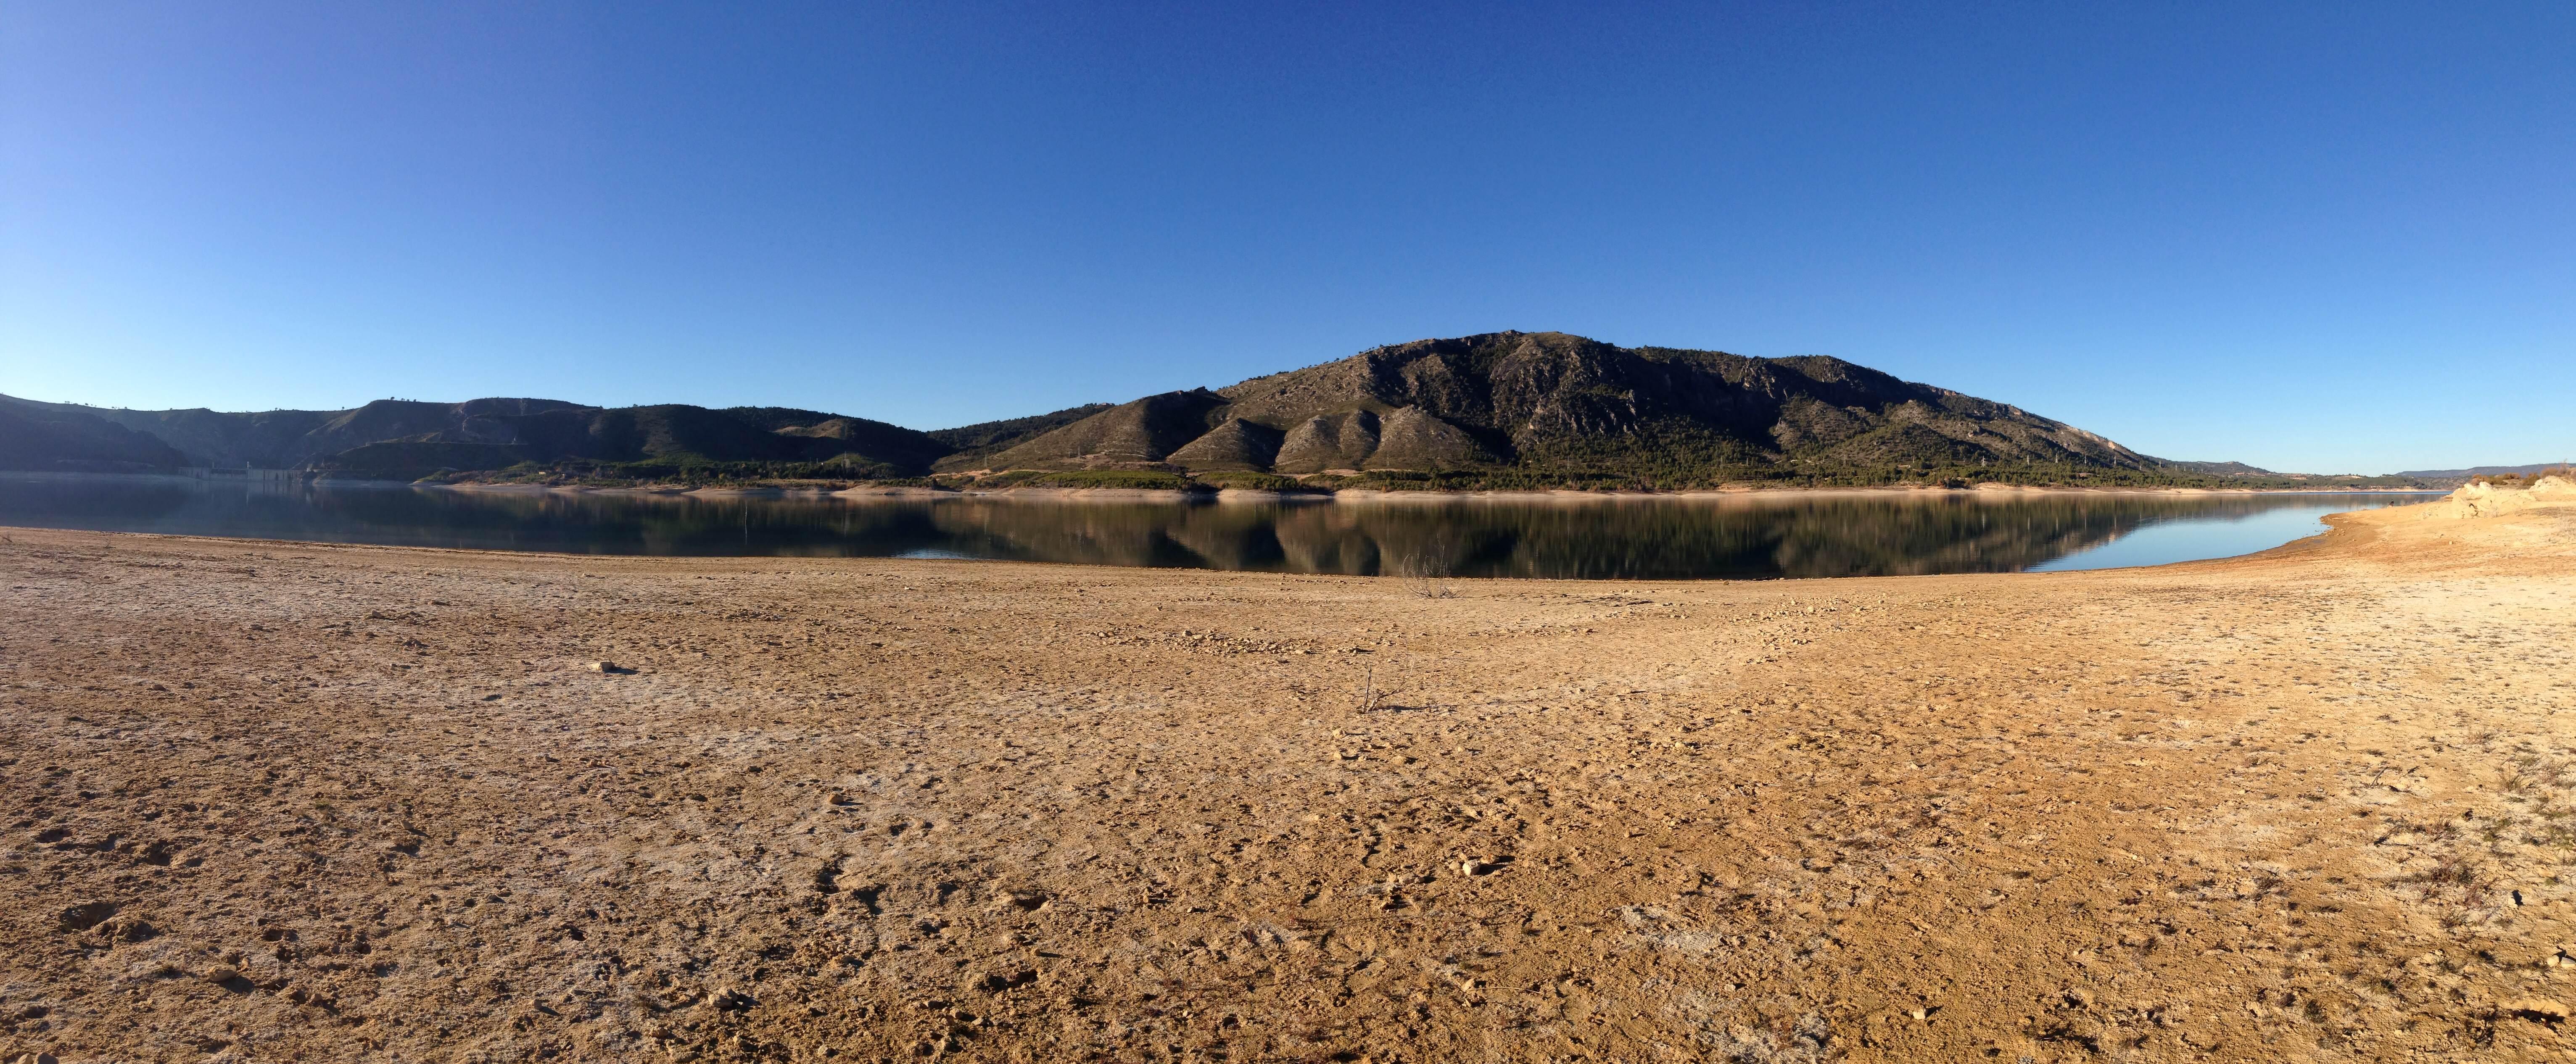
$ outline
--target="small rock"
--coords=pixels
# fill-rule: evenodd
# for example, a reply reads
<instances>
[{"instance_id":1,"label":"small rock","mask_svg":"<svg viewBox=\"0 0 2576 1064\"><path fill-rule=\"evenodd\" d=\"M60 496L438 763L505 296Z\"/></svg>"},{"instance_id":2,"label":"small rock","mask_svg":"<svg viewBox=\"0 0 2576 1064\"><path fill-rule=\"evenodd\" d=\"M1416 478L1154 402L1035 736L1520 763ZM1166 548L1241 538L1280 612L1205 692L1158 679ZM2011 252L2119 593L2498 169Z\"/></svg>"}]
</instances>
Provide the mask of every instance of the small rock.
<instances>
[{"instance_id":1,"label":"small rock","mask_svg":"<svg viewBox=\"0 0 2576 1064\"><path fill-rule=\"evenodd\" d=\"M590 666L591 671L603 674L615 674L625 671L612 661L594 661Z\"/></svg>"},{"instance_id":2,"label":"small rock","mask_svg":"<svg viewBox=\"0 0 2576 1064\"><path fill-rule=\"evenodd\" d=\"M59 926L64 930L75 932L87 931L114 916L118 911L118 905L102 901L93 901L72 906L62 911L58 917Z\"/></svg>"},{"instance_id":3,"label":"small rock","mask_svg":"<svg viewBox=\"0 0 2576 1064\"><path fill-rule=\"evenodd\" d=\"M220 966L208 970L203 977L206 982L216 984L228 984L242 977L237 969L224 966Z\"/></svg>"}]
</instances>

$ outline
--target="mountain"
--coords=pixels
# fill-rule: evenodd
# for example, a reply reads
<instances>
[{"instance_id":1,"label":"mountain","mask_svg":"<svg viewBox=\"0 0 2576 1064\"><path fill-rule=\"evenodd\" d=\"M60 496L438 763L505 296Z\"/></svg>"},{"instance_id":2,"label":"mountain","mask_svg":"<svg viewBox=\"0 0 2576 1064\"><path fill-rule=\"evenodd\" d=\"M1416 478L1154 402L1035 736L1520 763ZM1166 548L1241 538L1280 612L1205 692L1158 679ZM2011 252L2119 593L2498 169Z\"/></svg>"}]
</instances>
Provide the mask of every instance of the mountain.
<instances>
[{"instance_id":1,"label":"mountain","mask_svg":"<svg viewBox=\"0 0 2576 1064\"><path fill-rule=\"evenodd\" d=\"M910 428L819 411L757 407L717 409L675 404L609 409L550 399L485 398L455 404L382 399L351 410L221 413L205 410L138 411L112 410L9 399L0 409L71 425L91 425L138 439L158 449L143 464L312 469L379 477L414 478L443 470L493 471L526 462L595 466L652 463L674 466L718 464L818 465L857 479L916 475L956 448Z\"/></svg>"},{"instance_id":2,"label":"mountain","mask_svg":"<svg viewBox=\"0 0 2576 1064\"><path fill-rule=\"evenodd\" d=\"M494 470L525 462L587 466L649 464L670 467L736 464L823 465L843 476L865 479L916 475L952 449L917 431L871 420L809 410L757 407L713 409L677 403L607 409L542 400L486 400L425 408L392 410L390 401L373 403L325 424L308 438L323 451L375 431L389 433L372 441L305 459L305 467L380 476L418 476L441 469Z\"/></svg>"},{"instance_id":3,"label":"mountain","mask_svg":"<svg viewBox=\"0 0 2576 1064\"><path fill-rule=\"evenodd\" d=\"M1192 471L1243 470L1296 474L1330 471L1525 469L1670 478L1809 469L2050 465L2094 469L2163 470L2168 465L2086 431L2011 407L1824 357L1756 358L1717 352L1651 347L1625 348L1562 333L1503 332L1392 345L1300 370L1255 378L1225 388L1160 393L1103 410L993 453L982 468L1067 470L1163 467Z\"/></svg>"},{"instance_id":4,"label":"mountain","mask_svg":"<svg viewBox=\"0 0 2576 1064\"><path fill-rule=\"evenodd\" d=\"M0 469L55 471L140 471L184 465L185 457L162 440L75 409L64 409L0 397Z\"/></svg>"},{"instance_id":5,"label":"mountain","mask_svg":"<svg viewBox=\"0 0 2576 1064\"><path fill-rule=\"evenodd\" d=\"M1712 351L1614 345L1562 333L1502 332L1398 344L1213 390L1198 388L930 432L807 409L669 404L608 409L552 399L488 398L453 404L382 399L351 410L220 413L206 410L128 411L8 400L6 408L51 428L12 426L18 462L101 461L168 466L173 449L189 464L305 469L393 479L524 466L617 479L728 476L890 479L937 473L1000 473L1076 481L1092 474L1180 483L1174 474L1343 475L1438 481L1444 486L1701 486L1735 480L1859 483L2002 478L2027 482L2160 483L2284 479L2242 463L2164 462L2063 422L1824 356L1757 358Z\"/></svg>"},{"instance_id":6,"label":"mountain","mask_svg":"<svg viewBox=\"0 0 2576 1064\"><path fill-rule=\"evenodd\" d=\"M1036 436L1083 419L1110 408L1111 404L1092 403L1040 415L986 422L949 429L931 430L927 435L953 450L936 464L941 469L971 469L977 460L1007 449Z\"/></svg>"},{"instance_id":7,"label":"mountain","mask_svg":"<svg viewBox=\"0 0 2576 1064\"><path fill-rule=\"evenodd\" d=\"M2513 466L2481 466L2462 469L2414 471L2403 472L2395 475L2429 481L2459 481L2474 476L2527 475L2567 466L2568 462L2556 462Z\"/></svg>"},{"instance_id":8,"label":"mountain","mask_svg":"<svg viewBox=\"0 0 2576 1064\"><path fill-rule=\"evenodd\" d=\"M2165 464L2173 469L2185 472L2217 477L2277 477L2283 475L2271 471L2239 462L2169 461Z\"/></svg>"},{"instance_id":9,"label":"mountain","mask_svg":"<svg viewBox=\"0 0 2576 1064\"><path fill-rule=\"evenodd\" d=\"M295 462L278 457L292 451L297 440L342 412L280 410L254 413L221 413L205 409L138 411L19 401L24 405L92 416L156 438L181 452L189 465L254 466L283 469Z\"/></svg>"}]
</instances>

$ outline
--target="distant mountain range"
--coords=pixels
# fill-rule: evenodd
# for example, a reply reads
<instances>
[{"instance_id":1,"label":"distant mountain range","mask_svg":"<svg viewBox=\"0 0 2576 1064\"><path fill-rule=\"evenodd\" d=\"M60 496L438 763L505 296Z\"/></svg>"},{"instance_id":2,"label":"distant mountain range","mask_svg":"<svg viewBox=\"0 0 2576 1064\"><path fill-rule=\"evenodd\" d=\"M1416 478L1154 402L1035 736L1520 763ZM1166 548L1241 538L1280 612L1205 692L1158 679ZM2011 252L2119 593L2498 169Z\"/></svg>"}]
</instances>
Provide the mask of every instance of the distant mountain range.
<instances>
[{"instance_id":1,"label":"distant mountain range","mask_svg":"<svg viewBox=\"0 0 2576 1064\"><path fill-rule=\"evenodd\" d=\"M202 409L135 412L0 398L0 463L16 468L84 468L174 465L316 470L411 478L442 470L489 471L525 463L753 463L824 466L851 478L914 476L957 448L914 430L875 421L813 411L755 407L716 409L677 404L608 409L549 399L486 398L454 404L383 399L351 410L220 413Z\"/></svg>"},{"instance_id":2,"label":"distant mountain range","mask_svg":"<svg viewBox=\"0 0 2576 1064\"><path fill-rule=\"evenodd\" d=\"M2282 475L2271 471L2239 462L2171 461L2166 465L2181 471L2219 477L2272 477Z\"/></svg>"},{"instance_id":3,"label":"distant mountain range","mask_svg":"<svg viewBox=\"0 0 2576 1064\"><path fill-rule=\"evenodd\" d=\"M2527 475L2568 466L2569 462L2552 462L2513 466L2482 466L2450 470L2433 470L2402 472L2398 476L2431 481L2459 481L2474 476Z\"/></svg>"},{"instance_id":4,"label":"distant mountain range","mask_svg":"<svg viewBox=\"0 0 2576 1064\"><path fill-rule=\"evenodd\" d=\"M888 479L961 472L1151 470L1192 474L1494 474L1611 478L1663 486L1855 471L2035 469L2193 478L2274 477L2242 463L2177 463L2151 457L2066 423L1827 357L1756 358L1710 351L1616 346L1567 334L1505 332L1398 344L1216 390L1196 389L931 432L820 411L759 407L715 409L678 404L606 409L557 400L491 398L451 404L382 399L348 411L111 410L0 397L0 467L27 469L145 469L178 465L307 469L377 477L566 466L643 476L717 465L747 475Z\"/></svg>"}]
</instances>

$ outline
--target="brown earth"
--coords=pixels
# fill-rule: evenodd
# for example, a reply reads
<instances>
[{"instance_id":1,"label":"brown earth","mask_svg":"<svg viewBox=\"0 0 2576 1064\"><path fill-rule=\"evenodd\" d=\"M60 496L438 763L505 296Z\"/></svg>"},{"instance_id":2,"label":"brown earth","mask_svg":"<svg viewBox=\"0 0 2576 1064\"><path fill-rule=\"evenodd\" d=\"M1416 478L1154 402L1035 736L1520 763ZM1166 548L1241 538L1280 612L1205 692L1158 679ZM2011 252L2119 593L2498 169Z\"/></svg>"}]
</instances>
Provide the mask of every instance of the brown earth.
<instances>
[{"instance_id":1,"label":"brown earth","mask_svg":"<svg viewBox=\"0 0 2576 1064\"><path fill-rule=\"evenodd\" d=\"M2100 573L1726 583L1435 582L918 561L576 558L7 530L0 573L0 1058L46 1051L63 1060L1805 1060L2520 1060L2576 1056L2576 883L2575 703L2576 507L2457 521L2416 506L2347 517L2332 536L2246 560Z\"/></svg>"}]
</instances>

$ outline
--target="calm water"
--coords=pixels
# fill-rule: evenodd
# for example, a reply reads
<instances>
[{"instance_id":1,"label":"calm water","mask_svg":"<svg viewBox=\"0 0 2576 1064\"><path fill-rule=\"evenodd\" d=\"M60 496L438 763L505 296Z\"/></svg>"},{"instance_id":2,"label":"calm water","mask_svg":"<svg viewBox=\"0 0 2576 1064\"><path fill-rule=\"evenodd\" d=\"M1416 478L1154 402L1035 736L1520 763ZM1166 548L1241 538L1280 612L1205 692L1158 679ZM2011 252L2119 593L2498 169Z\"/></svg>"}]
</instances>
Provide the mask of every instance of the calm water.
<instances>
[{"instance_id":1,"label":"calm water","mask_svg":"<svg viewBox=\"0 0 2576 1064\"><path fill-rule=\"evenodd\" d=\"M2103 495L1879 497L1860 496L1504 502L1469 500L1286 504L1093 502L976 497L865 500L460 492L404 487L0 473L0 525L589 554L934 557L1371 575L1423 571L1465 576L1593 578L1762 578L2051 570L2146 565L2251 553L2322 531L2322 514L2425 500L2424 495L2187 496Z\"/></svg>"}]
</instances>

